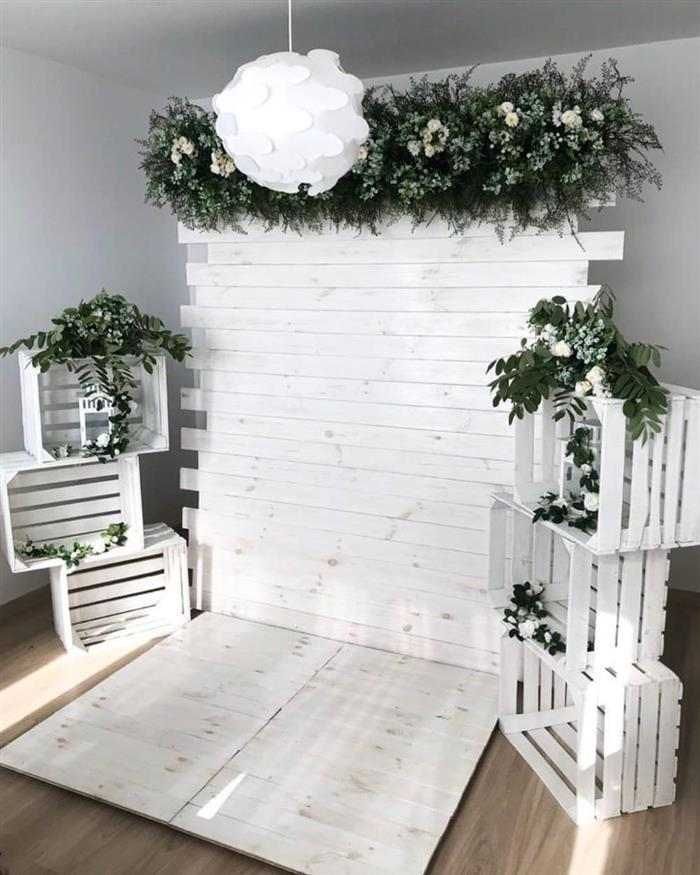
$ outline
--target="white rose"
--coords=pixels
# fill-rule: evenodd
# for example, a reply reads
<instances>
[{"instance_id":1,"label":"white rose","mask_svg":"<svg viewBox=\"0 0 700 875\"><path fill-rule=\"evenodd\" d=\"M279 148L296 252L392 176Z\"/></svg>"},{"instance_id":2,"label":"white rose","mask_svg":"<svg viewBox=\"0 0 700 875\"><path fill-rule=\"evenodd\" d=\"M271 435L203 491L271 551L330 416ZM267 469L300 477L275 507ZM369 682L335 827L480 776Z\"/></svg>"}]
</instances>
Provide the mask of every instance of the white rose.
<instances>
[{"instance_id":1,"label":"white rose","mask_svg":"<svg viewBox=\"0 0 700 875\"><path fill-rule=\"evenodd\" d=\"M585 509L590 512L597 511L599 507L599 497L597 493L587 492L584 495L584 499L583 501Z\"/></svg>"},{"instance_id":2,"label":"white rose","mask_svg":"<svg viewBox=\"0 0 700 875\"><path fill-rule=\"evenodd\" d=\"M563 498L558 498L553 501L552 500L552 505L563 509L567 508L567 501Z\"/></svg>"},{"instance_id":3,"label":"white rose","mask_svg":"<svg viewBox=\"0 0 700 875\"><path fill-rule=\"evenodd\" d=\"M514 106L512 102L506 101L499 106L499 110L501 114L506 115L513 112Z\"/></svg>"},{"instance_id":4,"label":"white rose","mask_svg":"<svg viewBox=\"0 0 700 875\"><path fill-rule=\"evenodd\" d=\"M567 358L571 356L572 350L569 344L565 340L560 340L553 344L550 348L551 353L555 356L561 358Z\"/></svg>"},{"instance_id":5,"label":"white rose","mask_svg":"<svg viewBox=\"0 0 700 875\"><path fill-rule=\"evenodd\" d=\"M98 554L104 553L106 549L106 545L104 541L100 541L93 546L93 553Z\"/></svg>"},{"instance_id":6,"label":"white rose","mask_svg":"<svg viewBox=\"0 0 700 875\"><path fill-rule=\"evenodd\" d=\"M590 464L585 463L580 466L580 470L583 474L587 475L591 473L592 468Z\"/></svg>"},{"instance_id":7,"label":"white rose","mask_svg":"<svg viewBox=\"0 0 700 875\"><path fill-rule=\"evenodd\" d=\"M417 140L412 140L407 144L407 148L410 153L414 156L418 156L421 150L421 143Z\"/></svg>"},{"instance_id":8,"label":"white rose","mask_svg":"<svg viewBox=\"0 0 700 875\"><path fill-rule=\"evenodd\" d=\"M98 447L103 448L108 446L110 441L110 435L106 432L102 432L97 438L95 442Z\"/></svg>"},{"instance_id":9,"label":"white rose","mask_svg":"<svg viewBox=\"0 0 700 875\"><path fill-rule=\"evenodd\" d=\"M581 397L585 396L591 392L592 386L589 381L584 379L576 383L574 391L576 396Z\"/></svg>"},{"instance_id":10,"label":"white rose","mask_svg":"<svg viewBox=\"0 0 700 875\"><path fill-rule=\"evenodd\" d=\"M537 629L537 623L533 620L525 620L518 625L518 630L522 638L530 640L534 635Z\"/></svg>"},{"instance_id":11,"label":"white rose","mask_svg":"<svg viewBox=\"0 0 700 875\"><path fill-rule=\"evenodd\" d=\"M600 366L596 365L586 373L585 378L593 386L597 386L605 380L606 375L604 370Z\"/></svg>"},{"instance_id":12,"label":"white rose","mask_svg":"<svg viewBox=\"0 0 700 875\"><path fill-rule=\"evenodd\" d=\"M435 149L432 145L428 144L424 146L424 152L427 157L432 157L435 153Z\"/></svg>"},{"instance_id":13,"label":"white rose","mask_svg":"<svg viewBox=\"0 0 700 875\"><path fill-rule=\"evenodd\" d=\"M595 122L602 122L604 119L604 115L599 108L594 108L590 113L590 118Z\"/></svg>"},{"instance_id":14,"label":"white rose","mask_svg":"<svg viewBox=\"0 0 700 875\"><path fill-rule=\"evenodd\" d=\"M550 632L545 632L543 638L544 636L545 643L549 644L552 640L552 636Z\"/></svg>"},{"instance_id":15,"label":"white rose","mask_svg":"<svg viewBox=\"0 0 700 875\"><path fill-rule=\"evenodd\" d=\"M171 152L171 160L176 166L180 166L182 156L178 150L174 149Z\"/></svg>"},{"instance_id":16,"label":"white rose","mask_svg":"<svg viewBox=\"0 0 700 875\"><path fill-rule=\"evenodd\" d=\"M427 124L427 130L432 133L438 131L442 128L442 122L438 119L430 119Z\"/></svg>"},{"instance_id":17,"label":"white rose","mask_svg":"<svg viewBox=\"0 0 700 875\"><path fill-rule=\"evenodd\" d=\"M522 607L520 607L517 612L519 616L523 617L527 616L528 612L526 608Z\"/></svg>"},{"instance_id":18,"label":"white rose","mask_svg":"<svg viewBox=\"0 0 700 875\"><path fill-rule=\"evenodd\" d=\"M577 106L572 110L568 110L562 113L561 120L565 127L576 129L582 126L582 120L580 114L580 109L577 113Z\"/></svg>"},{"instance_id":19,"label":"white rose","mask_svg":"<svg viewBox=\"0 0 700 875\"><path fill-rule=\"evenodd\" d=\"M180 137L177 142L177 146L180 151L184 154L190 157L194 154L195 148L194 143L184 137Z\"/></svg>"},{"instance_id":20,"label":"white rose","mask_svg":"<svg viewBox=\"0 0 700 875\"><path fill-rule=\"evenodd\" d=\"M505 116L504 120L506 125L511 128L516 127L519 123L519 118L516 112L508 112Z\"/></svg>"}]
</instances>

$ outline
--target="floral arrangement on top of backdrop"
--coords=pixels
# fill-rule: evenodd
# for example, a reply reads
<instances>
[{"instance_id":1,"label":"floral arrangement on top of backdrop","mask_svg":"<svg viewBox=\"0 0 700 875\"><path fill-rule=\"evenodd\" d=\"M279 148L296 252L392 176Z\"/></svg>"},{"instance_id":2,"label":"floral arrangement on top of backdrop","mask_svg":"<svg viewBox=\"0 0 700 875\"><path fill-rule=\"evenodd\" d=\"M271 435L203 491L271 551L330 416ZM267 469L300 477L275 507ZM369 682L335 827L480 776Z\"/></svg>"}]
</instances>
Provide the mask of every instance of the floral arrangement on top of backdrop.
<instances>
[{"instance_id":1,"label":"floral arrangement on top of backdrop","mask_svg":"<svg viewBox=\"0 0 700 875\"><path fill-rule=\"evenodd\" d=\"M75 307L66 308L60 315L52 320L52 327L32 334L0 349L0 357L12 354L22 347L35 351L31 361L43 374L54 364L64 365L75 374L85 396L98 394L108 400L112 409L109 419L111 428L80 448L83 455L95 456L101 461L115 458L129 447L128 421L136 383L131 369L136 364L142 364L147 373L152 373L157 354L165 353L182 362L191 350L187 336L172 333L159 318L146 314L120 294L112 294L103 289L99 294ZM62 457L72 453L72 447L61 447L56 454Z\"/></svg>"},{"instance_id":2,"label":"floral arrangement on top of backdrop","mask_svg":"<svg viewBox=\"0 0 700 875\"><path fill-rule=\"evenodd\" d=\"M404 93L389 87L367 90L362 107L371 132L354 167L330 191L311 197L305 186L296 194L280 193L258 185L236 169L215 131L215 115L184 99L172 98L162 113L152 112L147 138L139 141L148 201L160 207L167 205L186 226L205 230L225 226L240 229L247 220L259 220L267 226L319 229L328 224L375 230L379 224L407 215L417 224L440 216L457 232L475 222L494 222L500 229L512 221L515 230L573 228L573 219L594 201L605 202L614 193L639 200L645 183L661 186L661 176L643 152L661 147L654 128L633 111L623 92L632 78L621 75L614 60L603 63L599 77L585 77L586 57L566 76L551 59L532 72L507 75L491 86L471 84L471 71L436 82L414 80Z\"/></svg>"},{"instance_id":3,"label":"floral arrangement on top of backdrop","mask_svg":"<svg viewBox=\"0 0 700 875\"><path fill-rule=\"evenodd\" d=\"M623 412L628 421L632 438L645 440L661 429L661 418L667 411L667 392L649 370L649 365L661 366L661 347L651 344L627 341L614 323L614 293L604 285L589 304L578 302L572 306L561 296L540 300L529 312L528 325L531 336L521 339L521 348L511 355L491 362L487 371L494 370L495 378L490 384L494 407L508 400L512 405L508 421L536 411L543 400L553 396L556 421L568 415L572 421L586 412L589 396L624 399Z\"/></svg>"}]
</instances>

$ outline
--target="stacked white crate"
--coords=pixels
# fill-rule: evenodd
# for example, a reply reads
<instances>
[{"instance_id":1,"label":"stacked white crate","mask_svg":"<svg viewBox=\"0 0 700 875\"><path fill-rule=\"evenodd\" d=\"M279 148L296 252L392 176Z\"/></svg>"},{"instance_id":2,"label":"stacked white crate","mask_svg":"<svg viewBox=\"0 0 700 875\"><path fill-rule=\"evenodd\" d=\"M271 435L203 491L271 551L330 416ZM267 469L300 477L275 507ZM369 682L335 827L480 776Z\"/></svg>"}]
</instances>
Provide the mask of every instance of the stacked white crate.
<instances>
[{"instance_id":1,"label":"stacked white crate","mask_svg":"<svg viewBox=\"0 0 700 875\"><path fill-rule=\"evenodd\" d=\"M700 493L697 488L700 459L700 392L669 385L669 409L659 433L645 442L632 440L619 400L594 399L580 424L594 429L600 487L597 531L591 536L571 527L541 521L532 526L533 509L539 496L550 490L563 496L581 473L567 463L564 450L572 425L552 422L550 404L516 424L515 495L495 495L492 509L490 586L493 606L502 614L515 584L529 581L542 584L548 626L564 635L566 654L551 656L535 641L520 642L504 634L501 655L501 728L577 823L671 803L674 799L682 687L679 679L658 660L662 656L670 548L700 544Z\"/></svg>"},{"instance_id":2,"label":"stacked white crate","mask_svg":"<svg viewBox=\"0 0 700 875\"><path fill-rule=\"evenodd\" d=\"M50 576L55 628L65 648L83 650L95 644L121 636L165 634L189 619L189 591L185 541L165 525L143 526L139 457L141 453L168 450L167 394L164 356L158 356L152 375L140 368L136 371L137 395L130 419L130 445L128 451L110 462L77 455L58 460L49 452L52 445L80 443L78 401L82 393L74 375L59 365L42 374L31 364L31 356L23 351L19 356L25 452L0 453L0 536L5 557L13 573L47 569ZM60 558L27 558L18 551L20 544L29 540L36 544L72 545L75 541L102 549L102 531L116 522L126 524L125 544L113 547L106 553L95 552L81 561L79 567L68 569Z\"/></svg>"},{"instance_id":3,"label":"stacked white crate","mask_svg":"<svg viewBox=\"0 0 700 875\"><path fill-rule=\"evenodd\" d=\"M193 330L195 387L183 391L183 408L200 412L200 428L183 429L182 446L199 452L198 468L182 470L182 487L199 493L198 507L184 509L199 607L490 672L498 669L499 625L488 604L488 510L491 492L513 482L514 443L504 408L493 410L485 371L489 360L512 349L524 332L527 311L538 299L560 293L574 300L588 300L598 288L588 285L588 261L622 258L623 233L522 235L500 242L493 227L482 226L456 237L439 221L417 227L403 220L374 234L332 229L300 234L252 226L245 233L180 231L180 241L189 246L187 274L192 303L182 309L182 324Z\"/></svg>"}]
</instances>

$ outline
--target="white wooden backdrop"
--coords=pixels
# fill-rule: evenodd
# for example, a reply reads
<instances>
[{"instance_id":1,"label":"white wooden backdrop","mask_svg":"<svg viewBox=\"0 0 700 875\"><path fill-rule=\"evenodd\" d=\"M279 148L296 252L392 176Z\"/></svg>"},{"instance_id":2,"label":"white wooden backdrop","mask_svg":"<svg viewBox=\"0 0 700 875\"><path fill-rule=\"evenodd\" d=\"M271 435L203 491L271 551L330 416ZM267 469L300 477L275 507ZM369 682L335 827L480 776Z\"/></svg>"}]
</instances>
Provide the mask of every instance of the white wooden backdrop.
<instances>
[{"instance_id":1,"label":"white wooden backdrop","mask_svg":"<svg viewBox=\"0 0 700 875\"><path fill-rule=\"evenodd\" d=\"M180 228L180 242L188 245L191 304L182 308L182 326L193 329L195 388L183 390L183 408L205 412L205 429L182 429L182 447L198 451L198 470L183 469L181 487L199 492L199 509L184 509L201 607L408 654L486 670L497 669L500 629L487 598L489 504L491 491L513 486L514 439L505 408L492 409L484 368L491 359L514 349L523 332L526 310L542 297L558 293L573 299L586 298L597 289L587 284L589 260L622 258L622 232L582 233L579 242L571 236L521 236L502 245L488 226L457 238L437 222L415 230L400 222L378 237L350 232L299 235L277 231L202 233Z\"/></svg>"}]
</instances>

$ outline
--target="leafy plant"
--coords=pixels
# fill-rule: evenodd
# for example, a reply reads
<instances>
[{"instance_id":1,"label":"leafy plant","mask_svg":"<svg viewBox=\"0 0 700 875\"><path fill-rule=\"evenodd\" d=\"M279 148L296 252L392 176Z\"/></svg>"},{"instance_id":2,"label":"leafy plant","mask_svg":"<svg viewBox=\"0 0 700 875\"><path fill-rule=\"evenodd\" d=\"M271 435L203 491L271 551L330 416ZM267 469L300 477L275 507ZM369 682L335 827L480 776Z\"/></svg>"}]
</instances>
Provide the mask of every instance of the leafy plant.
<instances>
[{"instance_id":1,"label":"leafy plant","mask_svg":"<svg viewBox=\"0 0 700 875\"><path fill-rule=\"evenodd\" d=\"M204 229L228 226L239 230L251 218L271 227L318 229L328 224L376 230L378 225L407 215L417 224L441 217L457 232L477 222L493 222L502 229L512 221L516 229L573 227L573 220L595 200L605 203L613 193L639 200L645 183L661 187L661 177L644 152L661 148L654 129L634 112L623 92L632 79L620 73L613 58L602 65L599 77L585 77L588 58L582 59L567 76L550 59L541 68L522 74L512 74L489 86L471 83L472 70L433 83L426 78L411 82L405 93L386 86L366 92L363 109L371 134L354 167L330 191L312 198L304 185L296 195L276 192L253 183L225 157L222 143L215 132L215 115L186 100L172 97L164 111L151 113L148 135L139 143L148 201L160 207L167 205L187 227Z\"/></svg>"},{"instance_id":2,"label":"leafy plant","mask_svg":"<svg viewBox=\"0 0 700 875\"><path fill-rule=\"evenodd\" d=\"M660 418L667 412L667 393L650 371L648 365L660 366L662 346L627 342L613 321L614 295L608 287L603 287L591 303L571 305L561 296L540 300L530 312L528 322L531 335L521 340L520 349L511 355L491 362L487 370L495 373L495 379L489 384L493 394L493 406L510 401L509 422L538 410L544 399L553 398L555 421L567 416L573 421L586 413L588 396L619 398L623 400L623 413L628 420L632 438L645 440L661 428Z\"/></svg>"},{"instance_id":3,"label":"leafy plant","mask_svg":"<svg viewBox=\"0 0 700 875\"><path fill-rule=\"evenodd\" d=\"M21 348L36 350L31 361L43 373L53 365L62 365L75 374L85 395L90 395L97 391L108 397L115 412L110 416L111 430L94 441L90 441L81 449L85 455L93 455L103 461L117 456L129 447L128 420L136 384L131 368L141 363L147 373L152 374L159 353L165 353L182 362L191 350L188 338L167 329L161 319L144 313L122 295L110 293L103 289L99 294L75 307L66 308L60 315L52 320L52 327L32 334L0 349L0 357L12 354ZM70 448L65 448L65 454L70 455Z\"/></svg>"},{"instance_id":4,"label":"leafy plant","mask_svg":"<svg viewBox=\"0 0 700 875\"><path fill-rule=\"evenodd\" d=\"M17 554L29 559L58 558L62 560L68 568L78 567L83 560L89 556L107 552L126 543L126 534L129 527L124 523L113 523L101 532L102 544L98 546L75 541L72 545L47 543L38 545L30 540L17 545L16 550Z\"/></svg>"},{"instance_id":5,"label":"leafy plant","mask_svg":"<svg viewBox=\"0 0 700 875\"><path fill-rule=\"evenodd\" d=\"M504 609L504 621L509 630L507 634L520 640L533 640L543 645L547 652L554 656L558 652L565 652L566 646L560 633L551 630L548 624L542 621L549 615L543 604L542 595L544 588L541 584L533 584L526 582L522 584L515 584L510 602L514 607Z\"/></svg>"}]
</instances>

